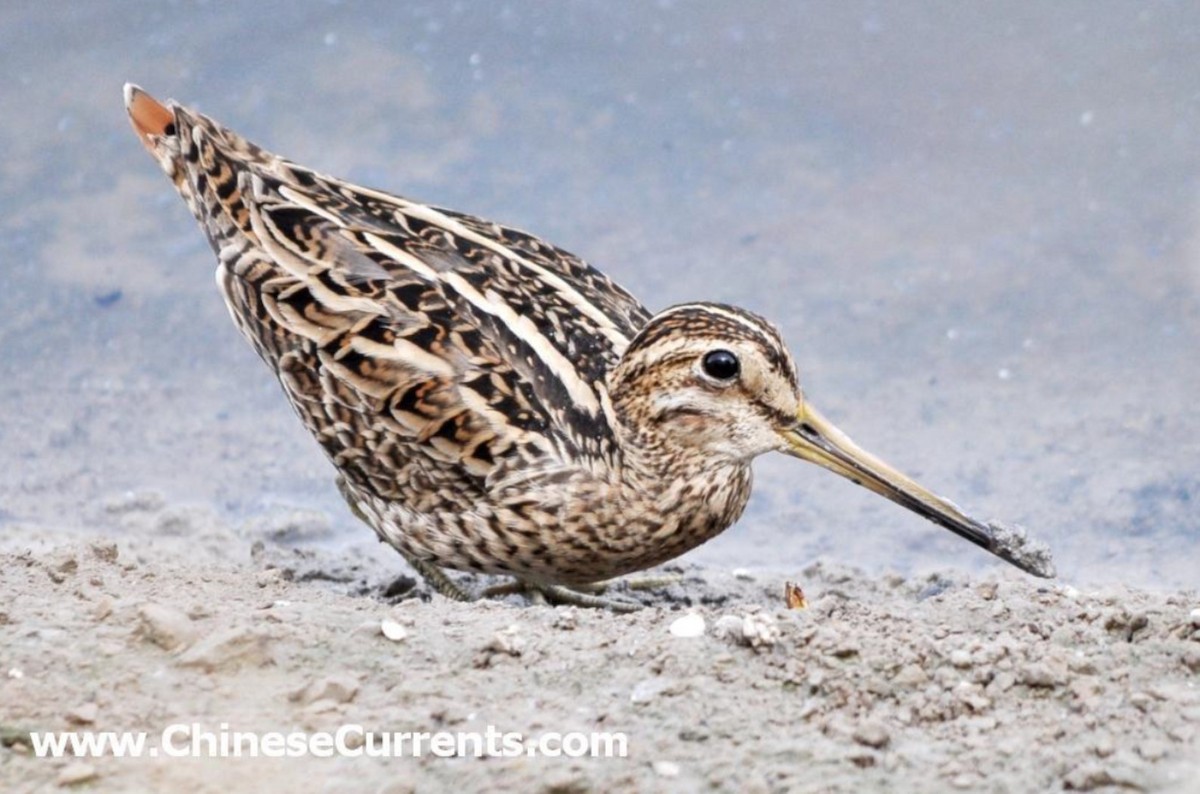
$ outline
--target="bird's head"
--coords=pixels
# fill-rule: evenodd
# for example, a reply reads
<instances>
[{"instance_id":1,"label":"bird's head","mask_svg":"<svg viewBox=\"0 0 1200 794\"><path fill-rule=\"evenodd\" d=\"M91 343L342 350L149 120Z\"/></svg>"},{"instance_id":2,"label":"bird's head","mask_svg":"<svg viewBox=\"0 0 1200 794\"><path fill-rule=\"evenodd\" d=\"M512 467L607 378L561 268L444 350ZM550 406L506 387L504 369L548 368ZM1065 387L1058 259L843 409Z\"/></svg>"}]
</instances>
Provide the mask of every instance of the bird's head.
<instances>
[{"instance_id":1,"label":"bird's head","mask_svg":"<svg viewBox=\"0 0 1200 794\"><path fill-rule=\"evenodd\" d=\"M793 360L776 329L762 318L740 309L712 303L695 303L672 307L655 316L630 343L612 375L610 392L625 432L637 436L637 444L662 447L662 453L694 452L718 463L746 463L762 453L788 448L780 430L794 423L803 403Z\"/></svg>"},{"instance_id":2,"label":"bird's head","mask_svg":"<svg viewBox=\"0 0 1200 794\"><path fill-rule=\"evenodd\" d=\"M755 456L775 450L823 467L893 501L1028 570L1028 565L1010 558L996 542L989 528L857 445L809 404L799 385L794 362L777 329L761 317L741 309L713 303L693 303L668 308L651 319L632 341L610 376L610 393L627 445L668 463L675 456L721 464L747 465Z\"/></svg>"}]
</instances>

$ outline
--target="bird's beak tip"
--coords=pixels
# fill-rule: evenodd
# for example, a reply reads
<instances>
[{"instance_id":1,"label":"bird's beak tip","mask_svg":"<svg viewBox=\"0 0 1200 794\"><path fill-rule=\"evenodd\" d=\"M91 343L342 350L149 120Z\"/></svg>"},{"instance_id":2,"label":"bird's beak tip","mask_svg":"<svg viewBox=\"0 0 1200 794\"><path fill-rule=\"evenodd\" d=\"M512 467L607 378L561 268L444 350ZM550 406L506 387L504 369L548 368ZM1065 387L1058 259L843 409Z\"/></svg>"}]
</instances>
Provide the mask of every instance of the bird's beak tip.
<instances>
[{"instance_id":1,"label":"bird's beak tip","mask_svg":"<svg viewBox=\"0 0 1200 794\"><path fill-rule=\"evenodd\" d=\"M863 449L814 409L805 403L798 408L795 424L777 431L786 443L782 450L788 454L812 462L881 495L938 524L1033 575L1053 579L1055 571L1049 548L1044 544L1030 538L1023 529L994 522L986 524L973 518L952 502L931 492L886 463Z\"/></svg>"}]
</instances>

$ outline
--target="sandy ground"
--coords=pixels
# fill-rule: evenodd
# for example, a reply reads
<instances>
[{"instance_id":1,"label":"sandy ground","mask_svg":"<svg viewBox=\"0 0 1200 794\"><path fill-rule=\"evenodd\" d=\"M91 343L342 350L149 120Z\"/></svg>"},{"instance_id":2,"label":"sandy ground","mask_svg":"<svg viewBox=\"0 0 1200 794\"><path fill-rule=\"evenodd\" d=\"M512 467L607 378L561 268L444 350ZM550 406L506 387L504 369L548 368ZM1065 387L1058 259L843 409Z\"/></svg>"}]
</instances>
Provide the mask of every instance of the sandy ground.
<instances>
[{"instance_id":1,"label":"sandy ground","mask_svg":"<svg viewBox=\"0 0 1200 794\"><path fill-rule=\"evenodd\" d=\"M675 567L682 580L659 591L634 594L649 606L631 615L503 602L455 603L423 594L386 549L366 545L332 553L301 538L314 522L304 513L234 530L201 511L177 510L144 493L108 507L129 524L159 527L155 539L82 538L0 556L3 646L0 650L0 783L11 792L75 785L90 790L343 790L348 780L361 791L518 790L557 792L622 790L809 791L1199 791L1200 773L1200 597L1196 592L1152 593L1119 586L1092 590L1042 583L1013 572L975 579L952 571L909 579L817 564L791 574L807 591L808 609L786 609L782 573ZM28 752L28 730L149 731L153 737L176 722L245 731L333 731L345 723L376 731L551 731L622 732L629 738L626 758L400 758L198 759L152 758L38 759ZM704 633L678 637L680 617L701 615Z\"/></svg>"}]
</instances>

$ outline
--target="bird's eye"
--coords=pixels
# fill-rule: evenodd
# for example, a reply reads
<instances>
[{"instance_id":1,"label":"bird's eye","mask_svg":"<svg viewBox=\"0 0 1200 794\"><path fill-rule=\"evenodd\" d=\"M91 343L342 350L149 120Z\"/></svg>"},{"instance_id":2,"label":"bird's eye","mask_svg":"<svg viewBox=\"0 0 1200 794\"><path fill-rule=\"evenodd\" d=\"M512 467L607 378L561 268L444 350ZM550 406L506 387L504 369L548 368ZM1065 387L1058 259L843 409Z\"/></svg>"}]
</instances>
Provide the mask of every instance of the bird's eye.
<instances>
[{"instance_id":1,"label":"bird's eye","mask_svg":"<svg viewBox=\"0 0 1200 794\"><path fill-rule=\"evenodd\" d=\"M730 351L719 349L708 352L703 358L702 367L705 374L719 381L729 381L736 377L740 370L740 364L738 358Z\"/></svg>"}]
</instances>

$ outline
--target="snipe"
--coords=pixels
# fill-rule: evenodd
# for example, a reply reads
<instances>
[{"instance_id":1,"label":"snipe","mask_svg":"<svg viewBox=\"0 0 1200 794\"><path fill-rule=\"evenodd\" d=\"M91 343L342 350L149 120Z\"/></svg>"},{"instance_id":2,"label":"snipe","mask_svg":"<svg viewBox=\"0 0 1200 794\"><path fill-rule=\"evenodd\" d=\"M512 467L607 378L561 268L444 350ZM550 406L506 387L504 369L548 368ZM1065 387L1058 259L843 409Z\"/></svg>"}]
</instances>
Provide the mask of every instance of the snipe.
<instances>
[{"instance_id":1,"label":"snipe","mask_svg":"<svg viewBox=\"0 0 1200 794\"><path fill-rule=\"evenodd\" d=\"M751 460L774 450L812 461L882 495L1037 575L1052 575L1048 555L1032 554L1010 534L979 522L861 449L813 409L801 391L792 357L774 326L749 311L714 303L688 303L653 315L625 290L577 257L524 232L328 177L269 153L203 115L126 86L125 100L134 129L192 210L218 257L217 279L235 323L277 376L289 401L337 468L339 488L354 511L446 595L465 597L440 568L511 575L559 599L566 589L649 568L707 541L738 520L751 492Z\"/></svg>"}]
</instances>

